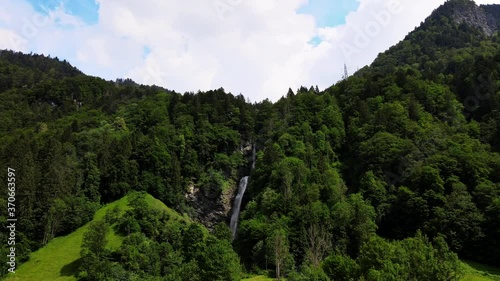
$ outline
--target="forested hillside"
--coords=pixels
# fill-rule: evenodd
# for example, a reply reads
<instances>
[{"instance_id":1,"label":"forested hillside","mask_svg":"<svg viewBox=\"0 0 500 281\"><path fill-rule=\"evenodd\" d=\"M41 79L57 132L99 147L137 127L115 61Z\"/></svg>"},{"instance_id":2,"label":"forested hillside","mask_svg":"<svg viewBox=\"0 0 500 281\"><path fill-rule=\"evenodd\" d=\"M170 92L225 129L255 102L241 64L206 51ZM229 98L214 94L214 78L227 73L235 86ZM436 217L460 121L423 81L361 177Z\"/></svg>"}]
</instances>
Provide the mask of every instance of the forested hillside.
<instances>
[{"instance_id":1,"label":"forested hillside","mask_svg":"<svg viewBox=\"0 0 500 281\"><path fill-rule=\"evenodd\" d=\"M458 257L500 267L500 68L499 5L477 6L470 0L449 0L401 42L380 55L372 64L323 91L314 87L291 90L276 103L266 100L253 103L220 89L213 91L181 94L156 86L139 85L130 79L111 81L85 75L65 61L43 56L5 51L0 52L0 167L16 169L16 204L18 212L16 250L19 263L28 261L29 255L58 236L67 235L92 220L94 213L104 204L120 199L132 191L145 191L176 211L204 223L215 236L209 236L199 224L156 233L167 221L159 214L129 213L134 221L149 220L150 224L130 222L123 254L108 255L106 260L120 266L112 274L101 264L86 263L78 277L82 280L105 280L118 271L125 280L238 280L245 273L263 273L289 280L460 280L464 272ZM236 238L230 246L229 216L215 227L200 219L198 206L189 200L193 189L199 190L205 201L220 201L228 193L235 197L239 179L249 174L249 184L245 194ZM167 256L155 267L139 264L138 255ZM256 163L253 169L246 147L256 145ZM224 263L208 259L215 252L226 259ZM0 205L7 206L6 192L0 196ZM470 14L485 20L473 24ZM7 183L7 172L0 173L1 182ZM7 232L1 231L0 240L7 241ZM0 255L6 257L9 249L2 247ZM8 265L2 262L2 274L6 274ZM200 237L182 242L179 237ZM96 271L104 275L87 274ZM198 274L180 274L191 271Z\"/></svg>"}]
</instances>

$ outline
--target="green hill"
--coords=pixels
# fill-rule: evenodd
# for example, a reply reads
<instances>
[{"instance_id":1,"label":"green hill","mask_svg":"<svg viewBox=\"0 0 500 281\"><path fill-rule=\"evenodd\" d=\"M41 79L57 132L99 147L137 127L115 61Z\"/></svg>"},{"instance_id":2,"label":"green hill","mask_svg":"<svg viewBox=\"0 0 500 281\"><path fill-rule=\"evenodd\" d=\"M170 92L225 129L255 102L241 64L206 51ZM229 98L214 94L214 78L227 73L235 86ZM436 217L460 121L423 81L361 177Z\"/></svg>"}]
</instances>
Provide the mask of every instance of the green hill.
<instances>
[{"instance_id":1,"label":"green hill","mask_svg":"<svg viewBox=\"0 0 500 281\"><path fill-rule=\"evenodd\" d=\"M465 260L463 264L465 271L465 276L460 280L465 281L500 281L500 268L486 265L471 261Z\"/></svg>"},{"instance_id":2,"label":"green hill","mask_svg":"<svg viewBox=\"0 0 500 281\"><path fill-rule=\"evenodd\" d=\"M49 242L46 246L31 254L29 261L23 264L17 269L15 274L11 274L7 276L6 280L38 281L45 280L76 280L75 275L78 270L82 240L84 234L88 229L91 221L70 234L66 236L56 238ZM97 211L92 222L104 219L105 213L118 207L122 216L129 207L128 205L131 195L127 195L121 199L106 205ZM163 210L173 217L183 219L180 215L166 206L162 202L147 194L145 198L148 206L154 209ZM107 235L109 251L117 250L120 246L124 238L115 232L115 228L111 227Z\"/></svg>"}]
</instances>

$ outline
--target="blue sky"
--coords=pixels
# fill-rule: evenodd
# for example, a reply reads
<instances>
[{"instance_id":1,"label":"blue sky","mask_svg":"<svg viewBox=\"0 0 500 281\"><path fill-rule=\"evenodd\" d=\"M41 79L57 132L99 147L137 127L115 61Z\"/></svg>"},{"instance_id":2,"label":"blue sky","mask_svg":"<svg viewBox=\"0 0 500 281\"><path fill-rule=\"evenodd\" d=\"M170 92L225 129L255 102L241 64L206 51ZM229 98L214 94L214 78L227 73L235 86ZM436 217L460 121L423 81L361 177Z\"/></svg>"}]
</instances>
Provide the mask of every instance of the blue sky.
<instances>
[{"instance_id":1,"label":"blue sky","mask_svg":"<svg viewBox=\"0 0 500 281\"><path fill-rule=\"evenodd\" d=\"M309 2L298 10L298 13L303 14L308 14L314 16L318 27L332 27L337 26L341 24L345 24L345 18L348 13L355 11L358 7L360 3L355 0L341 0L337 1L327 0L309 0Z\"/></svg>"},{"instance_id":2,"label":"blue sky","mask_svg":"<svg viewBox=\"0 0 500 281\"><path fill-rule=\"evenodd\" d=\"M318 28L333 27L341 25L346 23L346 16L351 12L356 11L359 5L359 2L355 0L340 0L336 1L328 0L309 0L307 4L298 9L299 14L311 15L314 17L316 24ZM313 46L318 46L322 41L319 36L314 36L308 43Z\"/></svg>"},{"instance_id":3,"label":"blue sky","mask_svg":"<svg viewBox=\"0 0 500 281\"><path fill-rule=\"evenodd\" d=\"M335 1L329 0L309 0L307 3L298 9L297 13L300 14L310 15L314 17L316 24L318 28L332 27L344 24L346 16L351 12L356 11L360 3L355 0L339 0ZM47 12L47 9L53 10L62 4L66 13L76 16L82 20L87 24L96 24L99 19L99 6L95 0L27 0L33 7L37 11L41 13ZM323 42L319 36L315 36L308 41L309 45L316 46ZM144 49L144 58L151 52L150 48L145 46Z\"/></svg>"},{"instance_id":4,"label":"blue sky","mask_svg":"<svg viewBox=\"0 0 500 281\"><path fill-rule=\"evenodd\" d=\"M73 15L78 17L88 24L96 24L99 18L98 11L99 7L94 0L25 0L30 3L37 12L44 13L48 9L53 10L62 4L66 13Z\"/></svg>"},{"instance_id":5,"label":"blue sky","mask_svg":"<svg viewBox=\"0 0 500 281\"><path fill-rule=\"evenodd\" d=\"M318 27L333 27L341 24L345 24L345 17L348 13L356 10L360 3L355 0L340 0L336 1L328 0L309 0L307 4L303 5L297 12L300 14L306 14L314 16ZM99 17L98 12L99 7L95 0L27 0L37 11L42 12L47 8L52 10L63 4L65 12L77 16L83 20L88 24L93 24L97 23Z\"/></svg>"}]
</instances>

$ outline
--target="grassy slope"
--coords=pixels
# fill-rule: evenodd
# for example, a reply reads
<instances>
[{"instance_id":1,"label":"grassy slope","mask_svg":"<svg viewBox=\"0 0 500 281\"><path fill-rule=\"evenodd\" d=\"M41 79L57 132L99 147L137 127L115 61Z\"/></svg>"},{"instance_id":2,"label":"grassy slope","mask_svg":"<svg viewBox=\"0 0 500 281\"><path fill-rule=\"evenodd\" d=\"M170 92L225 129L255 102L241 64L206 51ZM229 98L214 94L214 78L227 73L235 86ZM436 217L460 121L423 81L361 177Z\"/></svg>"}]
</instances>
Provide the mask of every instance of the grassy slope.
<instances>
[{"instance_id":1,"label":"grassy slope","mask_svg":"<svg viewBox=\"0 0 500 281\"><path fill-rule=\"evenodd\" d=\"M271 278L260 275L261 276L257 276L250 278L241 280L244 281L273 281L276 279L272 278Z\"/></svg>"},{"instance_id":2,"label":"grassy slope","mask_svg":"<svg viewBox=\"0 0 500 281\"><path fill-rule=\"evenodd\" d=\"M57 281L76 280L74 275L77 271L80 254L80 247L84 233L88 230L88 223L67 236L59 237L52 240L46 246L31 254L30 261L22 265L17 269L15 274L9 274L5 280L17 281L37 281L52 280ZM128 203L129 195L117 201L108 204L97 211L93 220L99 220L104 218L106 211L118 207L122 213L128 208ZM154 208L165 210L169 213L175 216L180 216L174 211L170 209L161 202L150 195L146 195L146 200L148 205ZM116 234L111 227L108 236L108 249L113 250L118 249L124 238Z\"/></svg>"},{"instance_id":3,"label":"grassy slope","mask_svg":"<svg viewBox=\"0 0 500 281\"><path fill-rule=\"evenodd\" d=\"M465 276L460 281L500 281L500 268L485 265L471 261L463 261L463 265L465 270ZM243 281L272 281L276 279L264 276L260 275L249 278L241 280Z\"/></svg>"},{"instance_id":4,"label":"grassy slope","mask_svg":"<svg viewBox=\"0 0 500 281\"><path fill-rule=\"evenodd\" d=\"M464 266L466 273L462 281L500 281L500 268L488 266L474 262L470 261L464 261Z\"/></svg>"}]
</instances>

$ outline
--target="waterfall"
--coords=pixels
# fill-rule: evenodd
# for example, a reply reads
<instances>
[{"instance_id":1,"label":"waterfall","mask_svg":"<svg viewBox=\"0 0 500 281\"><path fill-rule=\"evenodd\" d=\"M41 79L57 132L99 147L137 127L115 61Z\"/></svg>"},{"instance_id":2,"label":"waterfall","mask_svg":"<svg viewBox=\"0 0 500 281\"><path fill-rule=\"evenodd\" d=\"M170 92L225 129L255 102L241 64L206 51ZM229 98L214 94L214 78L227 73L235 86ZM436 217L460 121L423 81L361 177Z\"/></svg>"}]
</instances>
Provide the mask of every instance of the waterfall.
<instances>
[{"instance_id":1,"label":"waterfall","mask_svg":"<svg viewBox=\"0 0 500 281\"><path fill-rule=\"evenodd\" d=\"M253 144L252 155L252 169L256 168L255 167L256 159L256 148L255 144Z\"/></svg>"},{"instance_id":2,"label":"waterfall","mask_svg":"<svg viewBox=\"0 0 500 281\"><path fill-rule=\"evenodd\" d=\"M230 228L232 233L232 237L233 241L235 239L240 211L242 199L247 187L249 176L245 176L240 179L238 190L238 193L234 200L233 206L233 210L230 223ZM256 159L256 147L254 143L252 146L252 163L251 167L252 171L255 167Z\"/></svg>"},{"instance_id":3,"label":"waterfall","mask_svg":"<svg viewBox=\"0 0 500 281\"><path fill-rule=\"evenodd\" d=\"M236 233L240 210L242 199L246 189L248 182L248 176L244 176L246 177L241 178L240 183L239 181L238 193L234 200L233 207L233 212L231 217L230 226L232 233L233 240L234 240Z\"/></svg>"}]
</instances>

